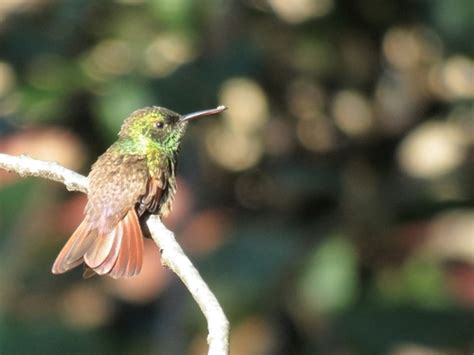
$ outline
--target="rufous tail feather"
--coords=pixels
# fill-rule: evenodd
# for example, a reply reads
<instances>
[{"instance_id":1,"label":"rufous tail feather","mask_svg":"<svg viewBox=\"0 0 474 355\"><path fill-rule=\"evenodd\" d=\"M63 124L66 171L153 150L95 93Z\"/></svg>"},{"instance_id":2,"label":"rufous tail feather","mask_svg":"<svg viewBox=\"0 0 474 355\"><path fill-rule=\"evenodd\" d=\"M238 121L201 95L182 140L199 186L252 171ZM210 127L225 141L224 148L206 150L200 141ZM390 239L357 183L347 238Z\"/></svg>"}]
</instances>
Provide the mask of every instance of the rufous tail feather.
<instances>
[{"instance_id":1,"label":"rufous tail feather","mask_svg":"<svg viewBox=\"0 0 474 355\"><path fill-rule=\"evenodd\" d=\"M101 275L107 274L113 278L128 277L136 275L141 271L143 260L143 238L142 233L137 215L135 209L130 209L123 218L115 227L112 231L106 234L98 234L97 231L90 228L85 219L78 227L59 254L52 268L52 272L55 274L63 273L79 265L83 262L86 264L86 277L90 277L95 273Z\"/></svg>"}]
</instances>

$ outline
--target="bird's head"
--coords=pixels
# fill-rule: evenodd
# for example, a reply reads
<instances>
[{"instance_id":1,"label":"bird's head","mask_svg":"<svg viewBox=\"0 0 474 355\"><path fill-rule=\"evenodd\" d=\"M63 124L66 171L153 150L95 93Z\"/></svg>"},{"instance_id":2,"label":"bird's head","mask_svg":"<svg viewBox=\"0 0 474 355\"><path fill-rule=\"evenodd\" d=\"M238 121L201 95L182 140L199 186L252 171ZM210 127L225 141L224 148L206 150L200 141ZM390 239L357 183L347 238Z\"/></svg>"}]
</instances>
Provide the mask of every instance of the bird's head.
<instances>
[{"instance_id":1,"label":"bird's head","mask_svg":"<svg viewBox=\"0 0 474 355\"><path fill-rule=\"evenodd\" d=\"M124 122L119 133L120 139L130 139L137 141L148 142L155 145L164 150L169 151L176 151L178 148L187 125L191 120L202 117L217 114L225 110L226 106L220 106L214 109L205 110L196 112L190 114L182 115L162 107L153 106L140 109L133 112Z\"/></svg>"}]
</instances>

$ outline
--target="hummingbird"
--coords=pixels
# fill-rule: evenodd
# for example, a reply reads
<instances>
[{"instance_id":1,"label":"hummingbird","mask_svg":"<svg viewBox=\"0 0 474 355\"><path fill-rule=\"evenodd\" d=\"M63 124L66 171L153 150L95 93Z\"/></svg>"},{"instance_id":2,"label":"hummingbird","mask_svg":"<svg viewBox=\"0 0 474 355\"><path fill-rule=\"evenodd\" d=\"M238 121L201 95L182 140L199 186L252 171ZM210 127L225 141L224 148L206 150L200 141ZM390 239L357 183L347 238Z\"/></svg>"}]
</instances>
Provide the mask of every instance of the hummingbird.
<instances>
[{"instance_id":1,"label":"hummingbird","mask_svg":"<svg viewBox=\"0 0 474 355\"><path fill-rule=\"evenodd\" d=\"M52 274L61 274L84 263L85 268L84 277L99 275L108 275L113 278L130 277L139 274L142 267L143 255L144 222L150 214L157 214L162 218L170 212L176 189L176 171L179 148L184 133L189 122L195 119L220 113L227 108L224 106L182 115L162 107L152 106L133 111L122 125L117 140L94 163L88 177L89 184L87 204L84 211L84 218L62 249L54 262L52 269Z\"/></svg>"}]
</instances>

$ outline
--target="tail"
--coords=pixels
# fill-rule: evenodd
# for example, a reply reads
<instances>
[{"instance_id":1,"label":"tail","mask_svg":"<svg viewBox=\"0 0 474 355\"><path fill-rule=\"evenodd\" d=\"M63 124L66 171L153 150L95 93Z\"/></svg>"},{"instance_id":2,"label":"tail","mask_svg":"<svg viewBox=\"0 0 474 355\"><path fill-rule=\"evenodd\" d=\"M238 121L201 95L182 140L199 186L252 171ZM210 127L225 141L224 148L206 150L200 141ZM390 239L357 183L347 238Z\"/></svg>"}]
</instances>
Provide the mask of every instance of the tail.
<instances>
[{"instance_id":1,"label":"tail","mask_svg":"<svg viewBox=\"0 0 474 355\"><path fill-rule=\"evenodd\" d=\"M100 275L107 274L114 278L137 276L141 270L143 259L143 238L142 233L137 215L134 209L130 209L124 217L115 227L112 231L107 234L98 234L96 230L91 230L88 224L85 220L80 224L61 251L56 259L52 268L53 275L63 273L79 265L84 262L92 271Z\"/></svg>"}]
</instances>

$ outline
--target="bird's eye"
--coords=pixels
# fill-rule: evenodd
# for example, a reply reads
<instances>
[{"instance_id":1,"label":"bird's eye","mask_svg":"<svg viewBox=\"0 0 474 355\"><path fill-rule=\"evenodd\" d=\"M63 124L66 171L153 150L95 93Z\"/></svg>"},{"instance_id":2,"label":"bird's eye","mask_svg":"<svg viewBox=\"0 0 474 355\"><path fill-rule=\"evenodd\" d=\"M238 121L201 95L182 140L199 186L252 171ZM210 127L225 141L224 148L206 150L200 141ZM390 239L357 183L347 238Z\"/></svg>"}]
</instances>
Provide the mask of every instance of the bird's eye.
<instances>
[{"instance_id":1,"label":"bird's eye","mask_svg":"<svg viewBox=\"0 0 474 355\"><path fill-rule=\"evenodd\" d=\"M155 128L156 128L160 129L164 127L164 123L162 122L156 122L155 124Z\"/></svg>"}]
</instances>

